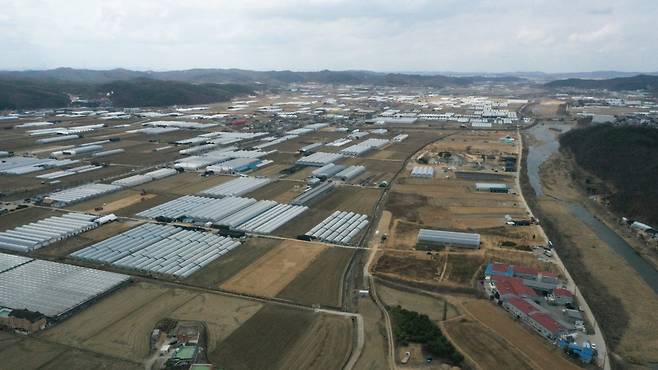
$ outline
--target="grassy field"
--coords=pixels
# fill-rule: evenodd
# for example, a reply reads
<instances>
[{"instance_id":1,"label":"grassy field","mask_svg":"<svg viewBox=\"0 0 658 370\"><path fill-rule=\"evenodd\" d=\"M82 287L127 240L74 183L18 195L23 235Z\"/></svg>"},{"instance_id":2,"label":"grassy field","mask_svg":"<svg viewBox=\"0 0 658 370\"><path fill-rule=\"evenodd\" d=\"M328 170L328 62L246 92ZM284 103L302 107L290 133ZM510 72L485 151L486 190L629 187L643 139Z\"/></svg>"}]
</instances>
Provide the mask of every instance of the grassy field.
<instances>
[{"instance_id":1,"label":"grassy field","mask_svg":"<svg viewBox=\"0 0 658 370\"><path fill-rule=\"evenodd\" d=\"M351 257L354 252L350 249L333 247L325 250L303 271L296 276L276 297L297 302L307 304L318 304L338 307L341 303L343 274Z\"/></svg>"}]
</instances>

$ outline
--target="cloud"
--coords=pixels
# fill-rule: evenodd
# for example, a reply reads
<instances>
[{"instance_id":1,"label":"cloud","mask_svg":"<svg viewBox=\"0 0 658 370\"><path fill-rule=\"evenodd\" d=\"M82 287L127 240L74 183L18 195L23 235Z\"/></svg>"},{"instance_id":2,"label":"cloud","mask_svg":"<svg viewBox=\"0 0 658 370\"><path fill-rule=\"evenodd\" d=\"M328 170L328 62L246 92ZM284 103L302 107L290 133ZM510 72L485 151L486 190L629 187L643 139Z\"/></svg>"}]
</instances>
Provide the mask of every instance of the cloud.
<instances>
[{"instance_id":1,"label":"cloud","mask_svg":"<svg viewBox=\"0 0 658 370\"><path fill-rule=\"evenodd\" d=\"M622 3L610 0L555 0L550 2L513 0L416 0L406 1L384 0L218 0L117 0L111 1L89 0L0 0L0 49L8 51L0 57L0 69L49 68L63 66L91 68L178 69L200 67L312 70L327 69L367 69L393 71L496 71L529 70L562 71L610 69L633 70L658 70L658 36L654 31L658 10L652 0L632 0Z\"/></svg>"}]
</instances>

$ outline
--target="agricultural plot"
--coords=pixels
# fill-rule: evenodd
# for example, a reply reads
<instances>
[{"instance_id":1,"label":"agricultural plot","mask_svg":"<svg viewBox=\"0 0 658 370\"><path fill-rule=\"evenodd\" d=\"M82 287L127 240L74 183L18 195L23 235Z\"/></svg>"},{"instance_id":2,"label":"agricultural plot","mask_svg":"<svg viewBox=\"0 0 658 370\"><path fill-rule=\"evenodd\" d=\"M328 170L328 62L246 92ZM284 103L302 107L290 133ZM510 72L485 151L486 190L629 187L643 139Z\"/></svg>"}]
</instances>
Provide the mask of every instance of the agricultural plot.
<instances>
[{"instance_id":1,"label":"agricultural plot","mask_svg":"<svg viewBox=\"0 0 658 370\"><path fill-rule=\"evenodd\" d=\"M282 290L329 247L294 241L284 241L234 276L221 285L222 289L253 295L271 297L275 296Z\"/></svg>"},{"instance_id":2,"label":"agricultural plot","mask_svg":"<svg viewBox=\"0 0 658 370\"><path fill-rule=\"evenodd\" d=\"M346 319L327 320L327 324L316 324L316 320L322 320L325 316L311 311L279 306L266 306L252 317L217 346L216 350L208 353L209 360L219 367L238 370L261 369L304 369L306 365L316 363L324 368L333 369L341 367L351 347L351 323ZM293 358L300 358L302 362L294 362Z\"/></svg>"},{"instance_id":3,"label":"agricultural plot","mask_svg":"<svg viewBox=\"0 0 658 370\"><path fill-rule=\"evenodd\" d=\"M310 305L317 304L328 306L340 307L342 294L343 278L345 271L352 256L355 252L351 249L332 247L325 250L304 270L295 277L276 297L296 302Z\"/></svg>"}]
</instances>

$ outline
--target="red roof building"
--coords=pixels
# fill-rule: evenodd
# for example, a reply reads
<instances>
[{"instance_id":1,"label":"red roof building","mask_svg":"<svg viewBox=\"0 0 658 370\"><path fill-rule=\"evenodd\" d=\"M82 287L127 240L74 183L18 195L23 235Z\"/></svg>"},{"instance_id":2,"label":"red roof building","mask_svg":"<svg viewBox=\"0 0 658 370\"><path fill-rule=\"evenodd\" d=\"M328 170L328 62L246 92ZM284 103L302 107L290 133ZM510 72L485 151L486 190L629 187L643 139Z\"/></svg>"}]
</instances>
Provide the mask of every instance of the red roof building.
<instances>
[{"instance_id":1,"label":"red roof building","mask_svg":"<svg viewBox=\"0 0 658 370\"><path fill-rule=\"evenodd\" d=\"M515 295L519 297L526 297L533 298L538 297L538 294L532 289L523 284L522 280L518 278L503 276L492 276L492 281L494 282L496 289L501 297L502 298L509 295Z\"/></svg>"},{"instance_id":2,"label":"red roof building","mask_svg":"<svg viewBox=\"0 0 658 370\"><path fill-rule=\"evenodd\" d=\"M534 312L529 315L530 319L537 325L532 325L541 332L545 336L553 338L557 337L560 333L565 331L566 329L556 321L549 316L548 314L540 312Z\"/></svg>"}]
</instances>

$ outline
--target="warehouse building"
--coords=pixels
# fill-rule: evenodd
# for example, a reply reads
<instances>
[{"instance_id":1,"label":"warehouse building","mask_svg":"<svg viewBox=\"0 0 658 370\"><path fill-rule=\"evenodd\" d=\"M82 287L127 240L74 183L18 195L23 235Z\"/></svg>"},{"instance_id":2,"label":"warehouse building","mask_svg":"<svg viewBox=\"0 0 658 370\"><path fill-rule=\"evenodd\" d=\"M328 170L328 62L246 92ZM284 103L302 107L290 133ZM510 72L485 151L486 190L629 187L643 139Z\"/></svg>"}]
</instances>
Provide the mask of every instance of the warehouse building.
<instances>
[{"instance_id":1,"label":"warehouse building","mask_svg":"<svg viewBox=\"0 0 658 370\"><path fill-rule=\"evenodd\" d=\"M235 173L244 172L256 169L261 161L260 159L256 158L236 158L218 164L209 166L206 168L206 172L219 173Z\"/></svg>"},{"instance_id":2,"label":"warehouse building","mask_svg":"<svg viewBox=\"0 0 658 370\"><path fill-rule=\"evenodd\" d=\"M417 238L417 245L423 246L459 247L460 248L478 249L480 245L480 234L436 230L424 229L420 229Z\"/></svg>"},{"instance_id":3,"label":"warehouse building","mask_svg":"<svg viewBox=\"0 0 658 370\"><path fill-rule=\"evenodd\" d=\"M476 183L475 186L475 190L479 192L486 192L503 193L507 193L509 192L509 188L507 184L499 183Z\"/></svg>"}]
</instances>

